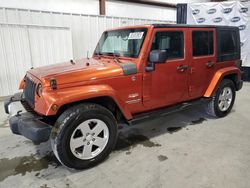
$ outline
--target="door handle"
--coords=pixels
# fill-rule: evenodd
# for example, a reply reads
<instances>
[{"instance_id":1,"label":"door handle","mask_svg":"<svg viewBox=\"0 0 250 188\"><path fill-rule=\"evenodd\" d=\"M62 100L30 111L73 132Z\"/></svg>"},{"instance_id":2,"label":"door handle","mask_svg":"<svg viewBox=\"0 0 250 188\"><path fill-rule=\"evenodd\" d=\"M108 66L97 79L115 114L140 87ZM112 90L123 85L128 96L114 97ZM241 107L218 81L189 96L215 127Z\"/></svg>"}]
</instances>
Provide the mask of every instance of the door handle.
<instances>
[{"instance_id":1,"label":"door handle","mask_svg":"<svg viewBox=\"0 0 250 188\"><path fill-rule=\"evenodd\" d=\"M188 65L181 65L177 67L177 71L182 72L183 72L188 69Z\"/></svg>"},{"instance_id":2,"label":"door handle","mask_svg":"<svg viewBox=\"0 0 250 188\"><path fill-rule=\"evenodd\" d=\"M208 68L212 67L215 63L212 61L210 61L206 63L206 65Z\"/></svg>"}]
</instances>

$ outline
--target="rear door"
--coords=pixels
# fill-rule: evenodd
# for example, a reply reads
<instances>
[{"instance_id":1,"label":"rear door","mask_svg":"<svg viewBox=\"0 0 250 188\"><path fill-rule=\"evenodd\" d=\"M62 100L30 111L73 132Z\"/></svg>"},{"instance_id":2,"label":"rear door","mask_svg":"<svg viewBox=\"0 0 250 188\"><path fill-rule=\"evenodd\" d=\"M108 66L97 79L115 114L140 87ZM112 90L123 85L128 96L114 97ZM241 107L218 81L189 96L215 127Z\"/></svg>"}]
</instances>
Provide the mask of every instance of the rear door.
<instances>
[{"instance_id":1,"label":"rear door","mask_svg":"<svg viewBox=\"0 0 250 188\"><path fill-rule=\"evenodd\" d=\"M210 83L215 71L216 55L216 45L215 29L213 28L190 28L189 31L189 39L192 40L188 43L191 44L191 45L189 49L190 57L190 65L189 88L189 93L190 99L198 98L204 95L205 92L209 84Z\"/></svg>"}]
</instances>

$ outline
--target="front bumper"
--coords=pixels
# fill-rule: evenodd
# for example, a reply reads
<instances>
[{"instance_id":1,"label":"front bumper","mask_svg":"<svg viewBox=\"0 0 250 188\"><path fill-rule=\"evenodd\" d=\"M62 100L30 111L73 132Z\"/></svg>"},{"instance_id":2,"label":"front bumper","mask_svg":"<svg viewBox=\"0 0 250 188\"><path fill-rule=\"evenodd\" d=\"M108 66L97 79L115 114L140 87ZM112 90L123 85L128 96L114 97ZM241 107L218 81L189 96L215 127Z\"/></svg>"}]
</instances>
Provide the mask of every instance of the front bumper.
<instances>
[{"instance_id":1,"label":"front bumper","mask_svg":"<svg viewBox=\"0 0 250 188\"><path fill-rule=\"evenodd\" d=\"M25 111L25 110L21 104L20 101L24 99L23 96L24 95L20 92L21 93L17 93L12 96L6 101L4 103L4 107L5 113L12 115L10 116L17 114L18 111Z\"/></svg>"},{"instance_id":2,"label":"front bumper","mask_svg":"<svg viewBox=\"0 0 250 188\"><path fill-rule=\"evenodd\" d=\"M10 115L9 122L11 130L14 134L22 135L27 138L33 141L34 142L39 143L47 141L49 139L52 126L42 121L42 117L34 113L28 112L24 109L21 103L22 99L23 100L21 92L13 96L8 100L4 103L4 108L6 113Z\"/></svg>"}]
</instances>

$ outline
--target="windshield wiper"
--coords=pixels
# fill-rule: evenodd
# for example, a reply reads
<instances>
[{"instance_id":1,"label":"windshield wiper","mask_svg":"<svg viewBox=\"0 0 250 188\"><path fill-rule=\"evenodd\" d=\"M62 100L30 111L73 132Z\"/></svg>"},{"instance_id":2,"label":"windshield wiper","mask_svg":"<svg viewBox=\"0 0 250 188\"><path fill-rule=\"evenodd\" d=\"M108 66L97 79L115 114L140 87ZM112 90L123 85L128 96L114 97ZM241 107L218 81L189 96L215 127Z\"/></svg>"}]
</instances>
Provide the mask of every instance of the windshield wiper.
<instances>
[{"instance_id":1,"label":"windshield wiper","mask_svg":"<svg viewBox=\"0 0 250 188\"><path fill-rule=\"evenodd\" d=\"M102 55L113 56L116 63L122 63L119 58L120 54L121 53L115 53L109 52L101 53L99 52L95 54L100 55Z\"/></svg>"},{"instance_id":2,"label":"windshield wiper","mask_svg":"<svg viewBox=\"0 0 250 188\"><path fill-rule=\"evenodd\" d=\"M119 58L121 54L119 53L105 52L106 53L96 52L95 53L96 56L97 54L99 59L101 54L102 55L113 56L114 57L114 61L119 64L122 63Z\"/></svg>"},{"instance_id":3,"label":"windshield wiper","mask_svg":"<svg viewBox=\"0 0 250 188\"><path fill-rule=\"evenodd\" d=\"M121 53L113 53L114 60L118 63L122 63L119 58L120 54Z\"/></svg>"},{"instance_id":4,"label":"windshield wiper","mask_svg":"<svg viewBox=\"0 0 250 188\"><path fill-rule=\"evenodd\" d=\"M99 55L97 56L102 55L104 54L100 52L95 52L95 55Z\"/></svg>"},{"instance_id":5,"label":"windshield wiper","mask_svg":"<svg viewBox=\"0 0 250 188\"><path fill-rule=\"evenodd\" d=\"M95 52L95 55L99 56L98 57L98 59L102 58L100 56L104 54L100 52Z\"/></svg>"}]
</instances>

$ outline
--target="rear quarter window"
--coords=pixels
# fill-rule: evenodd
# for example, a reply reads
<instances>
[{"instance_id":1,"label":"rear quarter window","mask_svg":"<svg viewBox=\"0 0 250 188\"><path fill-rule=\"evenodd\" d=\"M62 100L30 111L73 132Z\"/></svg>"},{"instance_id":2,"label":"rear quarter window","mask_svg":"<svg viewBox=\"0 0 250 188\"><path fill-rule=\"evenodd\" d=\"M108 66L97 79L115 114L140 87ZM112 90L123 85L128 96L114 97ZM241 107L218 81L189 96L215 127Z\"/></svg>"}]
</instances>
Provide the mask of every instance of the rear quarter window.
<instances>
[{"instance_id":1,"label":"rear quarter window","mask_svg":"<svg viewBox=\"0 0 250 188\"><path fill-rule=\"evenodd\" d=\"M235 35L235 32L231 31L221 31L220 35L221 41L220 50L221 48L221 54L228 54L235 53L237 50L237 43Z\"/></svg>"},{"instance_id":2,"label":"rear quarter window","mask_svg":"<svg viewBox=\"0 0 250 188\"><path fill-rule=\"evenodd\" d=\"M239 32L238 28L233 27L231 28L218 28L217 31L217 61L221 61L236 60L240 59L240 41Z\"/></svg>"}]
</instances>

